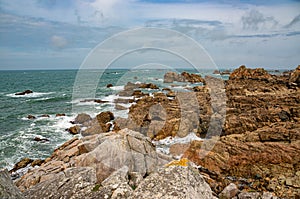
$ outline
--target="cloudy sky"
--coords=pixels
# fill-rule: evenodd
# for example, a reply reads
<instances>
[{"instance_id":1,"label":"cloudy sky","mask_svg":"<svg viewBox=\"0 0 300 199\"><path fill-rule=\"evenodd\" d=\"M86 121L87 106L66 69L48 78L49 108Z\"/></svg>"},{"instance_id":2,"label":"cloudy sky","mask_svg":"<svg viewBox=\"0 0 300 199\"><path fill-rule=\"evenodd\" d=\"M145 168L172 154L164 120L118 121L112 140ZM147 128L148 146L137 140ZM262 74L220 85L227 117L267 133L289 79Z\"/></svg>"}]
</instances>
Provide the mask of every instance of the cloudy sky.
<instances>
[{"instance_id":1,"label":"cloudy sky","mask_svg":"<svg viewBox=\"0 0 300 199\"><path fill-rule=\"evenodd\" d=\"M300 0L271 0L267 1L253 0L236 1L232 0L104 0L0 0L0 69L69 69L78 68L90 51L103 41L120 32L142 27L165 28L181 32L199 43L207 52L219 68L235 67L244 64L250 67L260 67L285 69L294 68L300 64ZM122 67L128 67L125 63Z\"/></svg>"}]
</instances>

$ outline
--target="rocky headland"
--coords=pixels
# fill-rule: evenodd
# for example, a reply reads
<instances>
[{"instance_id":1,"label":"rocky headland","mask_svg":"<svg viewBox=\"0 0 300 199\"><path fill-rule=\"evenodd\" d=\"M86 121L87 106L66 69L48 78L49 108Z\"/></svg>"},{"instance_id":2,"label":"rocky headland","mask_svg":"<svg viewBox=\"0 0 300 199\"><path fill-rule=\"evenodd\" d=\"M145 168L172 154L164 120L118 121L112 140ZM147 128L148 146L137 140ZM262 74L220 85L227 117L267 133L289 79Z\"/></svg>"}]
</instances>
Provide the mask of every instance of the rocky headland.
<instances>
[{"instance_id":1,"label":"rocky headland","mask_svg":"<svg viewBox=\"0 0 300 199\"><path fill-rule=\"evenodd\" d=\"M92 118L86 114L79 114L68 131L73 134L80 134L56 149L50 157L44 160L33 160L26 158L16 164L12 172L29 165L31 169L12 183L7 170L1 171L0 180L1 197L6 198L196 198L234 198L238 199L249 198L261 198L265 199L280 198L300 198L300 67L283 75L272 75L263 69L250 69L242 66L232 72L226 81L212 77L203 77L185 72L180 74L170 72L165 74L164 82L173 84L177 82L198 83L195 87L187 87L188 91L175 91L170 88L161 88L151 83L134 84L129 82L118 96L133 97L115 99L116 107L127 109L120 104L132 104L129 108L128 118L117 118L110 112L103 112ZM188 142L175 142L169 145L166 153L159 152L154 143L162 142L166 139L183 139L193 132L199 139ZM144 93L142 89L152 89L152 93Z\"/></svg>"}]
</instances>

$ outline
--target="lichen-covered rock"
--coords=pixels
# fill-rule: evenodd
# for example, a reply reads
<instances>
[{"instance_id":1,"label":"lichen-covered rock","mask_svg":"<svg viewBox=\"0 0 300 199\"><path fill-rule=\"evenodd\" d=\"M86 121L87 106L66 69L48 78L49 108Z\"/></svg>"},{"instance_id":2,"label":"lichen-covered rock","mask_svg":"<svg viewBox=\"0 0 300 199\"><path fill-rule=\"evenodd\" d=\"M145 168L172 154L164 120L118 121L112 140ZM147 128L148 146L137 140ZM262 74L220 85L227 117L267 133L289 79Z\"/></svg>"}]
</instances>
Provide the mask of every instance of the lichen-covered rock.
<instances>
[{"instance_id":1,"label":"lichen-covered rock","mask_svg":"<svg viewBox=\"0 0 300 199\"><path fill-rule=\"evenodd\" d=\"M97 180L96 175L94 168L88 167L82 167L80 168L71 168L67 169L63 172L58 173L47 180L37 184L24 192L25 196L32 199L38 199L42 198L47 199L47 198L52 199L67 198L79 198L75 195L79 192L87 187L91 191ZM88 193L88 190L85 191Z\"/></svg>"},{"instance_id":2,"label":"lichen-covered rock","mask_svg":"<svg viewBox=\"0 0 300 199\"><path fill-rule=\"evenodd\" d=\"M205 181L198 171L194 169L190 166L170 166L161 168L156 172L151 174L135 189L133 193L129 198L132 199L150 199L154 198L169 199L187 199L185 198L194 199L211 199L215 198L212 194L212 192L209 186Z\"/></svg>"},{"instance_id":3,"label":"lichen-covered rock","mask_svg":"<svg viewBox=\"0 0 300 199\"><path fill-rule=\"evenodd\" d=\"M20 191L13 183L10 177L10 175L7 169L3 170L0 170L0 198L3 199L23 199L25 198Z\"/></svg>"}]
</instances>

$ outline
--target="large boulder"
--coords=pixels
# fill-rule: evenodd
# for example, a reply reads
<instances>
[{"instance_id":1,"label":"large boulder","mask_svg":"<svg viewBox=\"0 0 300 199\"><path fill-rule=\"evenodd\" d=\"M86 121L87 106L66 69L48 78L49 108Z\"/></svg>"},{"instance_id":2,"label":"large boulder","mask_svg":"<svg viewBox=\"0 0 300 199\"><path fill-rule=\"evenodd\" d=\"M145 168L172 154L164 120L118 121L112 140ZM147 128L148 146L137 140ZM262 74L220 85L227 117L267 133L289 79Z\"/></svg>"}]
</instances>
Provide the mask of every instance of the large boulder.
<instances>
[{"instance_id":1,"label":"large boulder","mask_svg":"<svg viewBox=\"0 0 300 199\"><path fill-rule=\"evenodd\" d=\"M5 170L0 170L0 198L3 199L23 199L25 198L20 191L13 183L10 177L10 175L7 169L3 169Z\"/></svg>"},{"instance_id":2,"label":"large boulder","mask_svg":"<svg viewBox=\"0 0 300 199\"><path fill-rule=\"evenodd\" d=\"M81 113L77 115L74 121L74 123L79 124L84 124L86 122L90 121L92 119L91 116L85 113Z\"/></svg>"},{"instance_id":3,"label":"large boulder","mask_svg":"<svg viewBox=\"0 0 300 199\"><path fill-rule=\"evenodd\" d=\"M49 180L60 175L68 168L92 167L96 173L97 183L100 183L114 172L125 166L128 167L128 173L137 172L142 176L144 176L156 171L160 167L172 159L170 157L157 153L150 139L137 132L132 131L128 129L123 129L118 132L103 133L84 137L82 139L74 138L68 141L54 151L51 157L47 158L43 164L39 167L34 169L17 180L16 185L23 191L27 190L36 185Z\"/></svg>"}]
</instances>

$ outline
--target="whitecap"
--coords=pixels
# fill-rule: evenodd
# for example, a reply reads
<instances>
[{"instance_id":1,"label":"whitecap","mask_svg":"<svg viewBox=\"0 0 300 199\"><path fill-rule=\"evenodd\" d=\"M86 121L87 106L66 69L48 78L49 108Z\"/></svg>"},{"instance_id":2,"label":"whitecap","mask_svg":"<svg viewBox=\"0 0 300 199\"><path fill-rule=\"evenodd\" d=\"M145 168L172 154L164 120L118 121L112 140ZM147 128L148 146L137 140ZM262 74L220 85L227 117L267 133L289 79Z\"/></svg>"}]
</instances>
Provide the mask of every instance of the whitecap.
<instances>
[{"instance_id":1,"label":"whitecap","mask_svg":"<svg viewBox=\"0 0 300 199\"><path fill-rule=\"evenodd\" d=\"M118 91L123 90L124 90L124 85L120 86L116 86L110 87L110 89Z\"/></svg>"},{"instance_id":2,"label":"whitecap","mask_svg":"<svg viewBox=\"0 0 300 199\"><path fill-rule=\"evenodd\" d=\"M16 98L23 98L21 97L28 98L37 98L45 95L49 95L55 93L53 92L45 92L47 93L41 92L35 92L27 94L23 95L15 95L15 93L7 94L6 95L6 96Z\"/></svg>"}]
</instances>

